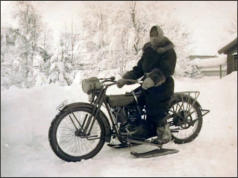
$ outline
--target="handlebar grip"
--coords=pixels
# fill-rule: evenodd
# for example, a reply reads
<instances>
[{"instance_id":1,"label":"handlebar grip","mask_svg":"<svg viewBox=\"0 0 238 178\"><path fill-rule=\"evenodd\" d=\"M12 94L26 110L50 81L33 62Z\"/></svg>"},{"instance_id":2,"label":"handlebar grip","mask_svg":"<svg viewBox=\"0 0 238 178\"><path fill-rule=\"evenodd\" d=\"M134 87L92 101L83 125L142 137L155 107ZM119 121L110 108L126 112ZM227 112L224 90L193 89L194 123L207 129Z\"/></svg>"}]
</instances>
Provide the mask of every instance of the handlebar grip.
<instances>
[{"instance_id":1,"label":"handlebar grip","mask_svg":"<svg viewBox=\"0 0 238 178\"><path fill-rule=\"evenodd\" d=\"M109 78L111 79L110 80L114 81L115 79L115 77L113 76Z\"/></svg>"},{"instance_id":2,"label":"handlebar grip","mask_svg":"<svg viewBox=\"0 0 238 178\"><path fill-rule=\"evenodd\" d=\"M110 81L115 81L115 77L113 75L112 77L104 78L98 78L99 80Z\"/></svg>"}]
</instances>

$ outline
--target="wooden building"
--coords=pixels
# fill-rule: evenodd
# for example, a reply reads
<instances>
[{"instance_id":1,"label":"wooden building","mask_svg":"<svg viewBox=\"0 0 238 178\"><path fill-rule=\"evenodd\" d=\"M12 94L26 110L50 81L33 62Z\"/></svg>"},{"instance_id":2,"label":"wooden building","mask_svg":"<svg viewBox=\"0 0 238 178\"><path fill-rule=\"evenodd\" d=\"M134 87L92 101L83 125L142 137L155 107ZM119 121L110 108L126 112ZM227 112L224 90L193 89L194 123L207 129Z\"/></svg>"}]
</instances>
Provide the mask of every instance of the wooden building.
<instances>
[{"instance_id":1,"label":"wooden building","mask_svg":"<svg viewBox=\"0 0 238 178\"><path fill-rule=\"evenodd\" d=\"M237 38L236 38L218 51L219 54L226 54L227 56L227 74L229 74L233 71L237 71Z\"/></svg>"}]
</instances>

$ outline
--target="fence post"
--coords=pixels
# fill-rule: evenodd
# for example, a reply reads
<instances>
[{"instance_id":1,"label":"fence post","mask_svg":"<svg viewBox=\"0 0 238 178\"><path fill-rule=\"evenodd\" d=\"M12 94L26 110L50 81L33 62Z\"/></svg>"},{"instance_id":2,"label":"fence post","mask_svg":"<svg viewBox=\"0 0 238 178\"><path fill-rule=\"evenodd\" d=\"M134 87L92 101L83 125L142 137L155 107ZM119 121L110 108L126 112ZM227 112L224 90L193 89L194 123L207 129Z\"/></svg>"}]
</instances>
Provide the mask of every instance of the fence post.
<instances>
[{"instance_id":1,"label":"fence post","mask_svg":"<svg viewBox=\"0 0 238 178\"><path fill-rule=\"evenodd\" d=\"M222 65L219 65L220 69L220 78L222 78Z\"/></svg>"}]
</instances>

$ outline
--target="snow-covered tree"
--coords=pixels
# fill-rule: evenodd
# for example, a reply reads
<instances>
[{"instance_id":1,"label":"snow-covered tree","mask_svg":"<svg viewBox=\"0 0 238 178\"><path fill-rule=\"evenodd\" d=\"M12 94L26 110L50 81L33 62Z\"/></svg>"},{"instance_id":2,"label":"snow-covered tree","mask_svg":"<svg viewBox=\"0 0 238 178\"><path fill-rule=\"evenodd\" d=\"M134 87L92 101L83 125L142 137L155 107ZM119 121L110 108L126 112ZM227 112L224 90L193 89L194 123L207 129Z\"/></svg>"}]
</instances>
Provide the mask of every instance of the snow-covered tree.
<instances>
[{"instance_id":1,"label":"snow-covered tree","mask_svg":"<svg viewBox=\"0 0 238 178\"><path fill-rule=\"evenodd\" d=\"M106 65L103 67L108 69L118 67L121 74L124 73L127 68L128 62L135 65L141 55L141 51L144 44L149 41L149 31L152 25L160 25L164 31L166 36L170 38L175 45L175 49L178 57L177 65L185 69L189 61L188 56L191 49L190 46L191 40L190 33L180 21L176 18L176 14L171 13L164 3L156 2L152 7L150 2L137 2L133 1L131 2L119 2L123 4L112 3L102 6L98 3L97 5L85 6L87 9L87 17L84 23L85 24L83 30L88 32L88 36L86 38L97 45L96 50L92 52L94 57L96 52L96 59L92 57L90 58L92 61L100 61L101 65ZM178 70L176 74L183 75L187 75L187 73L182 73ZM93 55L89 53L88 55Z\"/></svg>"},{"instance_id":2,"label":"snow-covered tree","mask_svg":"<svg viewBox=\"0 0 238 178\"><path fill-rule=\"evenodd\" d=\"M50 64L51 64L49 74L49 83L54 83L58 82L62 85L71 85L74 79L75 75L75 71L77 56L77 54L75 54L75 49L77 37L77 34L67 33L62 33L60 37L59 47L57 48L56 48L54 56L51 57Z\"/></svg>"},{"instance_id":3,"label":"snow-covered tree","mask_svg":"<svg viewBox=\"0 0 238 178\"><path fill-rule=\"evenodd\" d=\"M48 51L50 47L49 29L42 25L41 18L37 11L35 10L30 2L19 1L15 3L15 8L16 10L14 16L18 23L14 28L10 27L5 29L1 35L1 49L2 53L1 57L2 69L4 76L2 76L3 80L2 84L8 86L15 85L19 87L31 87L38 83L44 83L45 79L41 82L39 82L40 78L46 78L49 73L49 59L51 55Z\"/></svg>"},{"instance_id":4,"label":"snow-covered tree","mask_svg":"<svg viewBox=\"0 0 238 178\"><path fill-rule=\"evenodd\" d=\"M34 72L33 62L38 53L37 50L39 42L39 40L41 32L41 20L35 9L33 7L29 2L22 1L18 1L17 3L16 1L16 9L15 18L17 19L18 23L18 33L21 38L19 38L22 44L21 46L18 46L20 58L22 59L22 62L20 63L25 70L24 73L25 78L24 83L24 87L29 87L33 86L35 82L33 74Z\"/></svg>"},{"instance_id":5,"label":"snow-covered tree","mask_svg":"<svg viewBox=\"0 0 238 178\"><path fill-rule=\"evenodd\" d=\"M42 22L39 13L33 8L32 2L18 1L16 5L15 17L18 22L18 29L8 30L8 39L14 38L14 44L10 47L6 43L6 35L1 37L2 50L1 57L1 62L4 66L2 71L9 80L5 80L6 85L10 86L16 84L22 87L29 87L43 84L47 80L52 83L59 82L63 85L70 85L74 79L79 70L86 69L87 72L81 71L82 75L96 75L105 70L117 71L121 75L132 68L137 62L141 56L143 45L149 41L149 30L154 25L160 25L164 31L165 35L175 44L175 48L177 55L176 75L191 76L199 72L197 68L189 64L189 59L191 43L190 33L180 21L166 3L162 2L146 2L133 1L127 2L80 2L84 8L80 9L77 21L72 21L70 26L65 27L66 30L60 34L58 44L52 48L52 38L51 29L47 28L47 25ZM18 77L14 77L7 68L12 68L14 65L17 72Z\"/></svg>"},{"instance_id":6,"label":"snow-covered tree","mask_svg":"<svg viewBox=\"0 0 238 178\"><path fill-rule=\"evenodd\" d=\"M2 30L1 39L1 45L2 43L1 50L1 85L6 88L8 88L13 85L20 87L24 87L23 81L25 80L26 74L26 67L24 59L24 53L21 53L22 48L24 48L24 37L19 34L19 30L9 27L10 28L5 28Z\"/></svg>"}]
</instances>

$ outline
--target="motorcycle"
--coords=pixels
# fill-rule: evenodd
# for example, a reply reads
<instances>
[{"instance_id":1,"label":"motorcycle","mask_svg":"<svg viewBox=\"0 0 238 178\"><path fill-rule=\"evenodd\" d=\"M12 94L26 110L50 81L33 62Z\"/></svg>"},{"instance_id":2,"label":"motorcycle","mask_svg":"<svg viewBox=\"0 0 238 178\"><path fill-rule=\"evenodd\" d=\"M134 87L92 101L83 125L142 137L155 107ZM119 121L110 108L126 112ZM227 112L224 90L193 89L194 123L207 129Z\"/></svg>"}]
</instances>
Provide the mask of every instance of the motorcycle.
<instances>
[{"instance_id":1,"label":"motorcycle","mask_svg":"<svg viewBox=\"0 0 238 178\"><path fill-rule=\"evenodd\" d=\"M91 78L82 80L82 90L89 95L89 103L79 102L68 104L64 102L56 108L60 110L53 120L52 120L48 135L51 148L56 155L63 160L70 162L80 161L84 159L89 159L97 155L107 141L111 145L112 140L117 139L120 143L120 145L143 144L148 144L162 146L155 142L157 137L155 132L151 134L151 138L141 141L132 140L128 138L128 125L132 125L138 123L138 120L146 121L147 117L146 112L146 107L139 105L138 98L142 95L143 91L141 88L142 81L132 80L127 79L130 84L140 84L140 87L130 92L128 92L122 95L107 95L106 92L108 88L118 83L117 82L114 77L104 78L91 77ZM207 114L209 110L203 109L197 100L200 93L199 91L186 91L182 92L175 92L171 98L169 104L169 110L166 117L168 123L172 134L172 141L177 144L182 144L191 142L197 137L201 129L203 121L203 116ZM102 110L102 106L107 112L107 116Z\"/></svg>"}]
</instances>

